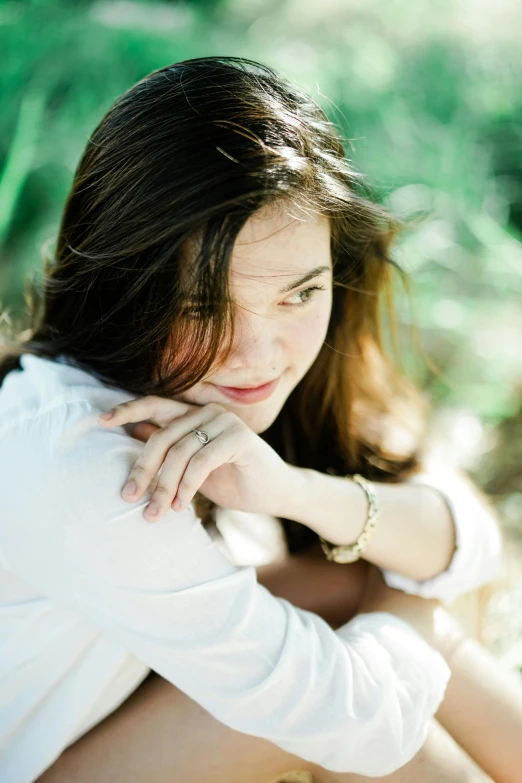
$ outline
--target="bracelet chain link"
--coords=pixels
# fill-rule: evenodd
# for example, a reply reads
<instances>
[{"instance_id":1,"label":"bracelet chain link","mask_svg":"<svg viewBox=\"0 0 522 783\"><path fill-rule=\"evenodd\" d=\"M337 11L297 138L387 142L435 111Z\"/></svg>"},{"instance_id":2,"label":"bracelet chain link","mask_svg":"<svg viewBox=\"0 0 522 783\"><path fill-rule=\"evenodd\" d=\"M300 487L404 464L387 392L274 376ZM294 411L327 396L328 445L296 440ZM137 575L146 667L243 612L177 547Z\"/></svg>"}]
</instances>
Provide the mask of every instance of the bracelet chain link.
<instances>
[{"instance_id":1,"label":"bracelet chain link","mask_svg":"<svg viewBox=\"0 0 522 783\"><path fill-rule=\"evenodd\" d=\"M373 483L358 474L344 477L354 481L360 485L365 492L369 503L368 514L364 528L358 538L353 544L345 545L333 546L319 535L320 543L327 560L338 563L344 564L354 562L360 558L366 547L368 542L375 530L380 510L377 497Z\"/></svg>"}]
</instances>

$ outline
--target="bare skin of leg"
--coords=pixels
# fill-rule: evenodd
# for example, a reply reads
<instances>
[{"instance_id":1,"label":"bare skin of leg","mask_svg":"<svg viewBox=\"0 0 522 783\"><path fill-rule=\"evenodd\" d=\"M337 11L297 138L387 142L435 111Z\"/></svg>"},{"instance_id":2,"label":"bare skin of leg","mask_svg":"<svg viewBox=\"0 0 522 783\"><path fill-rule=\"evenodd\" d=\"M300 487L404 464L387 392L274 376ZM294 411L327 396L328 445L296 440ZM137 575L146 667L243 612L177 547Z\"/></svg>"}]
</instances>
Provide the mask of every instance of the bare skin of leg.
<instances>
[{"instance_id":1,"label":"bare skin of leg","mask_svg":"<svg viewBox=\"0 0 522 783\"><path fill-rule=\"evenodd\" d=\"M114 783L121 780L130 783L243 783L274 783L285 779L285 772L294 771L287 779L296 783L363 783L372 779L349 773L333 773L287 753L268 741L237 732L218 722L190 698L157 675L153 675L140 686L122 706L66 750L55 763L38 779L37 783ZM515 782L515 778L497 778L492 770L490 778L437 721L433 719L425 745L410 762L391 775L377 779L395 783L458 783ZM434 616L440 608L437 601L424 601L383 586L382 578L374 577L364 583L359 611L388 610L405 618L446 655L454 651L455 629ZM454 706L466 718L466 705L459 704L459 687L452 691ZM489 744L492 726L487 725L484 734L475 740L475 745ZM463 731L464 745L472 731ZM464 659L459 662L460 670L468 668ZM509 720L508 709L503 717ZM480 689L480 681L473 686ZM460 676L458 671L451 680ZM461 692L467 694L466 685Z\"/></svg>"},{"instance_id":2,"label":"bare skin of leg","mask_svg":"<svg viewBox=\"0 0 522 783\"><path fill-rule=\"evenodd\" d=\"M385 586L380 571L371 566L366 583L367 591L360 602L365 611L385 610L402 617L417 629L429 643L443 654L452 672L443 701L436 715L437 719L463 750L498 783L516 783L521 780L522 760L522 678L514 673L503 669L493 656L478 642L466 636L459 624L438 602L408 595Z\"/></svg>"},{"instance_id":3,"label":"bare skin of leg","mask_svg":"<svg viewBox=\"0 0 522 783\"><path fill-rule=\"evenodd\" d=\"M368 783L372 778L344 773L332 773L284 751L270 742L235 731L214 719L195 702L158 675L153 675L144 682L121 707L64 752L36 783L159 783L274 783L287 780L298 783ZM410 762L396 772L379 780L393 783L491 783L491 779L477 767L437 722L433 721L428 738L421 750Z\"/></svg>"},{"instance_id":4,"label":"bare skin of leg","mask_svg":"<svg viewBox=\"0 0 522 783\"><path fill-rule=\"evenodd\" d=\"M475 761L499 783L514 783L521 780L522 771L522 678L511 672L501 669L498 663L490 653L473 639L464 637L447 659L453 674L447 689L445 698L435 716L455 740Z\"/></svg>"}]
</instances>

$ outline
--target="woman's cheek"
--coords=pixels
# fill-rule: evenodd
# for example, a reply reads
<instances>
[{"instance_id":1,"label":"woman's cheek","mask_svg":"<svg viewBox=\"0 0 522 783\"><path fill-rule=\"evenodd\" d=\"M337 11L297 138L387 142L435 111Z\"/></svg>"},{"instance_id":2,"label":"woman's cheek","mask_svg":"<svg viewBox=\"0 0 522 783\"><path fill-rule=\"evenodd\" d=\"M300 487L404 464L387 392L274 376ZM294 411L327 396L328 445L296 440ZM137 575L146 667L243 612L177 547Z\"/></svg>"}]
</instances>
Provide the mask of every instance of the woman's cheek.
<instances>
[{"instance_id":1,"label":"woman's cheek","mask_svg":"<svg viewBox=\"0 0 522 783\"><path fill-rule=\"evenodd\" d=\"M314 312L308 313L301 318L297 318L289 327L287 338L291 345L292 354L295 356L300 356L309 367L318 354L325 339L327 333L330 314L330 310L326 308L317 308Z\"/></svg>"}]
</instances>

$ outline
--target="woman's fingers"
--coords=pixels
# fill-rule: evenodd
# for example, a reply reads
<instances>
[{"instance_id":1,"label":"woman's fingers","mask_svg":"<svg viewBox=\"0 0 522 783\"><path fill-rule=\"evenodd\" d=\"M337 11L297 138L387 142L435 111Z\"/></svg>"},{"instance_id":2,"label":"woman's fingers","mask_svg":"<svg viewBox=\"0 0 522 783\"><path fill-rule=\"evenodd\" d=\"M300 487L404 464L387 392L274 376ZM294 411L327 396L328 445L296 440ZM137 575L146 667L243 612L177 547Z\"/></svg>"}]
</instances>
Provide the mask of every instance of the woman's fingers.
<instances>
[{"instance_id":1,"label":"woman's fingers","mask_svg":"<svg viewBox=\"0 0 522 783\"><path fill-rule=\"evenodd\" d=\"M148 517L158 519L167 511L176 495L178 485L189 460L203 445L192 430L207 427L211 438L218 434L227 422L219 422L219 416L231 416L218 404L209 404L203 408L199 408L193 413L174 420L168 425L150 433L143 450L130 472L126 483L122 490L122 497L130 502L137 501L147 489L153 479L161 468L161 474L146 511Z\"/></svg>"},{"instance_id":2,"label":"woman's fingers","mask_svg":"<svg viewBox=\"0 0 522 783\"><path fill-rule=\"evenodd\" d=\"M151 496L149 503L145 509L146 516L154 521L158 520L172 507L177 511L182 509L178 505L172 506L185 470L191 459L204 447L197 437L194 432L189 432L168 449L167 453L162 460L161 473L157 484ZM205 423L206 430L211 438L218 436L216 431Z\"/></svg>"},{"instance_id":3,"label":"woman's fingers","mask_svg":"<svg viewBox=\"0 0 522 783\"><path fill-rule=\"evenodd\" d=\"M177 486L176 499L173 508L177 511L182 511L189 505L200 488L213 470L230 461L238 447L238 440L241 436L241 430L233 426L224 428L211 441L196 452L189 461ZM217 423L219 416L213 423ZM227 414L223 414L224 419Z\"/></svg>"},{"instance_id":4,"label":"woman's fingers","mask_svg":"<svg viewBox=\"0 0 522 783\"><path fill-rule=\"evenodd\" d=\"M139 500L159 471L158 480L145 511L146 518L152 521L159 520L170 507L177 511L186 508L211 472L232 458L244 428L236 416L218 403L212 403L202 406L191 405L151 395L123 403L112 409L112 416L105 420L99 417L100 424L106 423L111 427L134 422L133 435L145 443L144 449L132 468L121 492L123 498L131 503ZM200 441L194 430L205 428L212 442L210 447ZM225 431L228 437L222 437Z\"/></svg>"},{"instance_id":5,"label":"woman's fingers","mask_svg":"<svg viewBox=\"0 0 522 783\"><path fill-rule=\"evenodd\" d=\"M138 499L146 490L169 454L177 455L178 463L185 459L184 468L189 458L202 444L191 429L207 426L205 424L215 416L209 411L204 418L200 412L196 419L194 415L175 420L165 427L161 427L150 433L142 452L132 467L122 492L124 499L134 501ZM190 438L185 437L190 434Z\"/></svg>"},{"instance_id":6,"label":"woman's fingers","mask_svg":"<svg viewBox=\"0 0 522 783\"><path fill-rule=\"evenodd\" d=\"M148 420L154 420L159 426L163 426L175 418L185 414L198 406L192 405L178 401L153 395L146 396L122 403L116 406L109 411L103 413L98 416L98 422L106 427L119 426L123 424Z\"/></svg>"},{"instance_id":7,"label":"woman's fingers","mask_svg":"<svg viewBox=\"0 0 522 783\"><path fill-rule=\"evenodd\" d=\"M155 521L161 518L171 506L175 511L180 511L187 507L211 471L228 461L233 452L232 441L238 442L235 427L230 425L233 415L225 411L203 425L210 438L209 444L202 444L193 432L189 432L180 441L170 448L165 458L158 483L145 510L148 516Z\"/></svg>"},{"instance_id":8,"label":"woman's fingers","mask_svg":"<svg viewBox=\"0 0 522 783\"><path fill-rule=\"evenodd\" d=\"M210 439L209 444L202 444L194 433L190 432L168 451L158 483L145 510L149 518L156 520L161 518L171 507L176 511L183 511L212 471L229 461L236 451L241 432L234 415L225 411L203 426Z\"/></svg>"}]
</instances>

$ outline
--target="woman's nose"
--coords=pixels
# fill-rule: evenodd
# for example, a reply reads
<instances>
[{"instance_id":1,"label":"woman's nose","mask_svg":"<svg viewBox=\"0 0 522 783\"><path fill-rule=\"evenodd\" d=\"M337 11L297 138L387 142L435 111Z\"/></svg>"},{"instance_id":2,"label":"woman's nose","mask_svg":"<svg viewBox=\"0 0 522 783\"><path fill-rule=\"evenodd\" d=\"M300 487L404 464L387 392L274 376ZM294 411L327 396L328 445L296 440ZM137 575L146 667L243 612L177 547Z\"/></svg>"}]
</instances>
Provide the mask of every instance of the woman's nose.
<instances>
[{"instance_id":1,"label":"woman's nose","mask_svg":"<svg viewBox=\"0 0 522 783\"><path fill-rule=\"evenodd\" d=\"M247 366L261 370L267 368L280 367L283 349L277 321L266 316L250 313L246 313L236 319L234 341L229 360L229 366Z\"/></svg>"}]
</instances>

